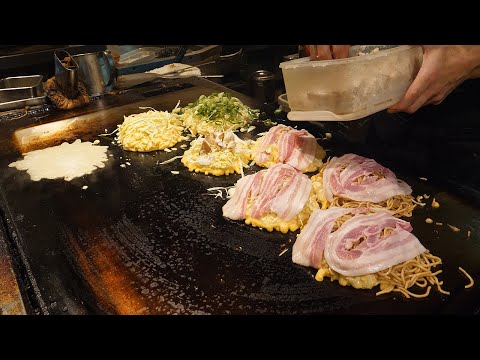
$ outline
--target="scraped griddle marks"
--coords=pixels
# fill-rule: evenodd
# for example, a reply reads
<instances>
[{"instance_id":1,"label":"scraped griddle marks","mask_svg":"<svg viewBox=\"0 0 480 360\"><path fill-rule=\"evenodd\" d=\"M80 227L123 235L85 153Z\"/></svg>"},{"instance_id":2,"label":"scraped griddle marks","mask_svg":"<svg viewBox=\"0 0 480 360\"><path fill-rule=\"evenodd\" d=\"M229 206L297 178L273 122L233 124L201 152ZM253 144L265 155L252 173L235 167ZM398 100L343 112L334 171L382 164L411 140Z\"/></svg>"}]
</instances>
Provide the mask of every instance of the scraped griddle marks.
<instances>
[{"instance_id":1,"label":"scraped griddle marks","mask_svg":"<svg viewBox=\"0 0 480 360\"><path fill-rule=\"evenodd\" d=\"M136 274L137 281L135 285L135 292L143 294L149 304L147 312L171 314L176 313L201 313L192 308L190 300L178 282L165 275L169 269L174 269L176 264L164 259L162 252L155 249L155 240L151 240L143 234L141 230L124 216L116 225L103 230L103 232L109 232L117 242L112 242L112 246L116 248L121 255L125 265L134 274ZM190 263L185 260L180 258L178 262L188 264ZM172 299L182 299L182 303L177 302ZM166 249L167 254L170 251ZM189 273L185 271L184 274Z\"/></svg>"},{"instance_id":2,"label":"scraped griddle marks","mask_svg":"<svg viewBox=\"0 0 480 360\"><path fill-rule=\"evenodd\" d=\"M99 231L88 230L79 232L78 242L69 236L73 252L72 258L76 262L83 277L99 301L107 311L116 314L201 314L205 313L190 306L184 290L177 282L168 280L162 273L167 266L164 261L152 251L152 246L148 244L150 240L142 235L141 231L125 217L118 222ZM180 304L172 299L183 299Z\"/></svg>"},{"instance_id":3,"label":"scraped griddle marks","mask_svg":"<svg viewBox=\"0 0 480 360\"><path fill-rule=\"evenodd\" d=\"M82 205L82 210L65 205L58 209L64 217L63 223L73 224L71 240L77 242L76 253L70 257L100 304L111 313L176 314L284 314L302 313L306 309L313 311L320 306L327 311L333 311L347 301L347 297L325 296L325 291L314 291L317 285L314 281L304 282L306 269L296 267L293 271L289 256L278 257L280 242L293 244L295 234L288 235L259 232L249 226L223 220L220 209L225 200L211 198L206 193L206 188L213 186L212 181L185 173L194 180L186 187L182 177L165 177L161 183L156 182L154 177L144 177L144 186L139 186L135 193L125 192L119 194L114 217L86 211L88 205ZM83 252L83 261L78 260L78 252ZM300 300L303 304L301 309L297 306Z\"/></svg>"},{"instance_id":4,"label":"scraped griddle marks","mask_svg":"<svg viewBox=\"0 0 480 360\"><path fill-rule=\"evenodd\" d=\"M77 238L67 230L68 238L73 259L84 280L90 288L99 304L108 312L115 314L134 314L138 313L138 309L144 308L144 302L130 286L131 282L127 273L122 273L118 271L116 263L120 261L106 240L101 236L93 236L94 241L89 242L89 252L83 250L81 244L88 240L88 233Z\"/></svg>"},{"instance_id":5,"label":"scraped griddle marks","mask_svg":"<svg viewBox=\"0 0 480 360\"><path fill-rule=\"evenodd\" d=\"M186 192L191 196L185 197L181 203L168 201L169 194L158 190L151 193L150 201L141 203L138 209L138 218L151 223L152 231L145 234L150 238L157 236L156 245L157 253L165 259L166 271L170 270L169 280L184 275L189 282L185 287L186 294L191 294L192 302L206 304L199 309L204 311L242 314L247 313L294 313L296 302L311 296L312 302L329 301L320 298L309 287L305 288L305 284L298 285L299 281L296 276L304 277L304 269L292 273L289 261L278 263L278 237L268 233L260 234L246 225L223 222L220 217L212 221L212 211L219 211L222 201L212 201L205 193L203 186L194 186L187 190L177 183L168 184L169 192ZM225 235L215 236L205 236L209 231ZM244 241L245 237L251 238L255 236L255 241ZM285 273L291 274L291 278L285 278ZM161 209L161 219L157 218Z\"/></svg>"}]
</instances>

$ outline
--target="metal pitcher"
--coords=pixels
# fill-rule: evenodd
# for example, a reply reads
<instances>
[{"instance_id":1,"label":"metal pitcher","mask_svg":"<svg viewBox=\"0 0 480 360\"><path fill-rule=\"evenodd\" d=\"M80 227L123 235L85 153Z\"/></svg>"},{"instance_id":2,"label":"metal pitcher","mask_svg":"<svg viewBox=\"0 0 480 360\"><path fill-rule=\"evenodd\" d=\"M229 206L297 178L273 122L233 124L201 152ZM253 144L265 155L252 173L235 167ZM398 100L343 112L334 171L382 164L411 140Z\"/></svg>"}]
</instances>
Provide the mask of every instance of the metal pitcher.
<instances>
[{"instance_id":1,"label":"metal pitcher","mask_svg":"<svg viewBox=\"0 0 480 360\"><path fill-rule=\"evenodd\" d=\"M85 85L90 96L97 96L113 89L115 81L115 66L113 57L108 49L107 51L103 51L81 54L72 56L79 66L79 80Z\"/></svg>"},{"instance_id":2,"label":"metal pitcher","mask_svg":"<svg viewBox=\"0 0 480 360\"><path fill-rule=\"evenodd\" d=\"M72 56L66 51L61 50L54 53L55 76L55 80L59 87L63 95L69 99L75 99L78 95L78 74L79 68L78 64L74 61Z\"/></svg>"}]
</instances>

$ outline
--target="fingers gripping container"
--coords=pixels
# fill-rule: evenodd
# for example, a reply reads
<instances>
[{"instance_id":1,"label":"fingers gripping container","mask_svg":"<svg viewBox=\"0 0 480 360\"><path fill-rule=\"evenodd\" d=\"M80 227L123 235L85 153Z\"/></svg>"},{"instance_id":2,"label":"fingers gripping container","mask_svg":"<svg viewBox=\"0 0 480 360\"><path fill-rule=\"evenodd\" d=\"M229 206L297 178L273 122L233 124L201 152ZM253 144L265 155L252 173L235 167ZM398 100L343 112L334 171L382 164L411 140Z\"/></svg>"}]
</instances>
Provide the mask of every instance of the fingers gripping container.
<instances>
[{"instance_id":1,"label":"fingers gripping container","mask_svg":"<svg viewBox=\"0 0 480 360\"><path fill-rule=\"evenodd\" d=\"M290 111L287 116L290 120L309 121L346 121L359 119L389 107L397 102L403 95L413 81L420 68L423 58L423 53L420 46L364 45L350 47L349 58L335 60L311 61L308 57L281 63L280 67L283 74Z\"/></svg>"}]
</instances>

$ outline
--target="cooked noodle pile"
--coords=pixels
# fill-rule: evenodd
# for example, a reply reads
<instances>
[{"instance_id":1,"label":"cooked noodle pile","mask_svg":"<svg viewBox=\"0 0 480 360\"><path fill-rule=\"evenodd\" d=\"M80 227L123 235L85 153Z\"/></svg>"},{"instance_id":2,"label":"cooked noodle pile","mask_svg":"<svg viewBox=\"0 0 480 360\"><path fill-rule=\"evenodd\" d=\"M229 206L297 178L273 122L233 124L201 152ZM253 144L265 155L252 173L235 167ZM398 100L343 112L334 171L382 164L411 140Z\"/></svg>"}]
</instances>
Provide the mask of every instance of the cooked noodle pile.
<instances>
[{"instance_id":1,"label":"cooked noodle pile","mask_svg":"<svg viewBox=\"0 0 480 360\"><path fill-rule=\"evenodd\" d=\"M411 217L414 210L418 203L412 195L397 195L379 203L368 202L366 201L356 201L335 196L333 201L329 206L336 206L346 208L355 208L364 207L368 209L373 212L376 210L387 210L391 212L393 216L398 217Z\"/></svg>"},{"instance_id":2,"label":"cooked noodle pile","mask_svg":"<svg viewBox=\"0 0 480 360\"><path fill-rule=\"evenodd\" d=\"M391 292L400 292L407 298L413 297L418 298L428 297L432 286L436 286L438 291L443 294L449 295L450 293L442 289L443 281L439 281L437 277L443 271L433 269L442 263L441 258L431 254L428 250L412 259L396 265L375 274L380 283L380 291L375 294L379 295ZM409 289L414 286L424 290L417 293Z\"/></svg>"},{"instance_id":3,"label":"cooked noodle pile","mask_svg":"<svg viewBox=\"0 0 480 360\"><path fill-rule=\"evenodd\" d=\"M430 293L431 287L436 286L438 291L443 294L449 295L450 293L442 288L443 282L436 277L443 271L434 269L443 263L440 257L433 255L427 250L427 251L419 255L414 258L373 274L376 278L376 285L380 285L380 291L376 292L376 296L392 292L399 292L408 298L412 297L419 298L427 297ZM344 222L355 215L347 214L337 219L332 231L336 231ZM332 278L342 279L348 279L329 268L325 275ZM382 236L385 237L394 229L390 228L384 228ZM323 268L318 271L324 271ZM354 277L349 278L354 279Z\"/></svg>"}]
</instances>

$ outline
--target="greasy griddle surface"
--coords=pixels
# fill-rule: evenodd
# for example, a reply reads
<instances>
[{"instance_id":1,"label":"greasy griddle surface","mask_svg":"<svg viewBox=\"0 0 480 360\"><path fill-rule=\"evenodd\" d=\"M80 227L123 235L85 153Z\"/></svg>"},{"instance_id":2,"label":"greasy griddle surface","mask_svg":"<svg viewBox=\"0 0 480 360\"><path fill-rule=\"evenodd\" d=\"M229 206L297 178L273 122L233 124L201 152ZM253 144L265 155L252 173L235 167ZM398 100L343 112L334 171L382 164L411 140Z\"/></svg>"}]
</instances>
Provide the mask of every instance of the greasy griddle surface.
<instances>
[{"instance_id":1,"label":"greasy griddle surface","mask_svg":"<svg viewBox=\"0 0 480 360\"><path fill-rule=\"evenodd\" d=\"M445 313L475 313L480 305L480 272L479 211L451 194L403 174L397 174L412 186L415 194L427 193L436 196L441 205L440 209L418 209L411 220L415 234L427 248L444 259L442 279L451 296L441 296L435 289L427 299L405 299L402 295L393 293L377 297L374 290L356 290L327 280L321 283L314 281L315 270L292 264L291 248L298 232L289 234L271 233L223 218L221 208L226 201L206 194L208 187L233 185L241 176L235 175L216 177L190 173L179 160L165 165L157 163L183 153L177 143L178 152L133 153L124 151L103 137L100 145L110 145L108 153L112 154L105 168L70 182L59 180L30 181L27 173L6 167L18 157L12 156L1 159L0 189L2 193L1 201L10 226L9 231L26 255L40 293L37 306L45 313L196 314L289 314L322 313L388 314ZM198 87L197 92L183 90L169 95L168 107L163 108L160 101L157 110L171 109L170 102L186 93L191 97L202 93L209 94L213 89ZM462 288L468 282L457 269L459 265L467 269L479 283L472 289ZM341 154L350 150L325 139L321 144L333 154ZM423 222L427 216L445 225L437 226ZM445 223L459 226L463 231L455 233ZM287 245L290 250L281 256L282 244ZM132 164L124 169L119 166L127 160ZM170 170L180 170L179 175L173 175ZM256 167L246 172L251 173L260 169ZM467 240L467 229L473 232Z\"/></svg>"}]
</instances>

